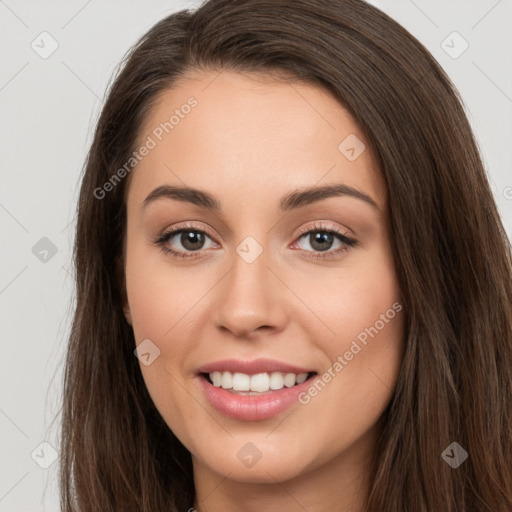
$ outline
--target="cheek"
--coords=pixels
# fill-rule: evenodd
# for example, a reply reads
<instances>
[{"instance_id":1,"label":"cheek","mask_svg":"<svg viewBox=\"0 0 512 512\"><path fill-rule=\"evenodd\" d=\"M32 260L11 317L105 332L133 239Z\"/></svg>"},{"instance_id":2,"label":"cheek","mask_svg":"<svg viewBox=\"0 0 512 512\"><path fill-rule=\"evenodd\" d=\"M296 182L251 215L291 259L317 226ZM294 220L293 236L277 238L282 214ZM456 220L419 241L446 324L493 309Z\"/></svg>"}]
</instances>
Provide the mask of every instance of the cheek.
<instances>
[{"instance_id":1,"label":"cheek","mask_svg":"<svg viewBox=\"0 0 512 512\"><path fill-rule=\"evenodd\" d=\"M157 409L177 436L185 442L194 437L195 426L183 421L186 417L191 406L189 393L185 391L189 386L189 377L183 369L183 363L193 348L189 338L186 334L187 325L194 323L194 305L202 295L202 287L192 280L185 278L186 274L175 267L167 265L164 258L154 256L157 251L147 249L141 244L134 244L127 253L126 270L126 285L136 346L151 339L150 352L157 346L158 354L147 366L141 359L140 368L147 389Z\"/></svg>"},{"instance_id":2,"label":"cheek","mask_svg":"<svg viewBox=\"0 0 512 512\"><path fill-rule=\"evenodd\" d=\"M206 284L196 279L191 279L189 273L167 261L158 250L153 247L145 247L142 242L136 242L127 251L126 274L126 286L135 337L138 344L142 339L148 338L162 341L169 339L185 325L192 320L194 314L193 310L194 306L204 294L204 288Z\"/></svg>"},{"instance_id":3,"label":"cheek","mask_svg":"<svg viewBox=\"0 0 512 512\"><path fill-rule=\"evenodd\" d=\"M335 421L332 425L343 424L354 432L362 432L371 427L382 413L392 397L402 360L404 331L404 312L392 257L389 251L383 250L370 254L362 254L359 258L352 260L338 273L318 282L316 287L309 287L309 299L324 326L322 330L326 335L317 337L316 341L330 361L316 385L311 387L303 397L303 402L313 417L319 417L327 411ZM338 427L326 427L323 434L335 443L339 442Z\"/></svg>"},{"instance_id":4,"label":"cheek","mask_svg":"<svg viewBox=\"0 0 512 512\"><path fill-rule=\"evenodd\" d=\"M379 330L383 330L381 316L389 310L388 318L394 318L396 312L392 307L395 302L400 302L401 297L392 256L383 243L377 250L353 252L338 269L324 269L320 272L305 272L300 276L289 274L288 279L294 283L294 290L314 314L303 316L305 322L315 322L321 334L318 339L326 351L333 357L349 346L351 341L359 336L364 339L364 333L376 323ZM304 329L312 330L312 324L307 327L304 322ZM385 330L389 333L390 329L387 325Z\"/></svg>"}]
</instances>

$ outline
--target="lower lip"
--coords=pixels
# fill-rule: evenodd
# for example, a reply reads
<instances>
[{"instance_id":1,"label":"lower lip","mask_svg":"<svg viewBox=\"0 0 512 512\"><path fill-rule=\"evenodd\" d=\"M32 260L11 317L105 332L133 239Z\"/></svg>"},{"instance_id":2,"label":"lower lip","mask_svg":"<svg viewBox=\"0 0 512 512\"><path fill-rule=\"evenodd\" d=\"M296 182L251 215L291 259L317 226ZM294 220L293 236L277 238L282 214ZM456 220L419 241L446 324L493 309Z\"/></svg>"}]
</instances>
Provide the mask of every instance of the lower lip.
<instances>
[{"instance_id":1,"label":"lower lip","mask_svg":"<svg viewBox=\"0 0 512 512\"><path fill-rule=\"evenodd\" d=\"M201 383L202 388L210 404L217 410L226 416L240 420L249 421L255 421L268 419L276 416L290 407L294 403L298 403L298 395L310 386L316 375L316 374L302 383L289 388L273 391L259 395L238 395L225 390L221 387L217 387L212 384L202 375L198 377Z\"/></svg>"}]
</instances>

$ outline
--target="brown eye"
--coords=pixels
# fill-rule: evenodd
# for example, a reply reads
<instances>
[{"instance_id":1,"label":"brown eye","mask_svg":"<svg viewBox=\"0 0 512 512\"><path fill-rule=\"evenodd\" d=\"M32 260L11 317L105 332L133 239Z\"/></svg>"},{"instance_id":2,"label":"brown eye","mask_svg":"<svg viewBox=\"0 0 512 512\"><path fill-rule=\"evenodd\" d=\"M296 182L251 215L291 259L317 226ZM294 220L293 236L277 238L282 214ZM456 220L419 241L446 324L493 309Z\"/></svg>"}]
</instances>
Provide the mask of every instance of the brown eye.
<instances>
[{"instance_id":1,"label":"brown eye","mask_svg":"<svg viewBox=\"0 0 512 512\"><path fill-rule=\"evenodd\" d=\"M170 254L174 257L185 258L194 257L203 249L208 249L214 244L213 237L203 230L191 225L186 226L177 226L166 231L153 240L153 243L161 248L165 253ZM209 239L211 246L206 246Z\"/></svg>"},{"instance_id":2,"label":"brown eye","mask_svg":"<svg viewBox=\"0 0 512 512\"><path fill-rule=\"evenodd\" d=\"M302 230L298 240L305 239L311 250L303 247L298 248L305 250L309 257L317 259L327 259L338 255L346 251L351 247L355 246L358 242L348 236L335 227L325 227L320 223L309 226ZM329 250L334 246L334 250ZM336 241L339 244L336 246Z\"/></svg>"},{"instance_id":3,"label":"brown eye","mask_svg":"<svg viewBox=\"0 0 512 512\"><path fill-rule=\"evenodd\" d=\"M199 231L181 230L183 231L175 233L176 235L181 233L179 240L183 247L187 250L193 251L197 250L202 249L205 242L205 234Z\"/></svg>"},{"instance_id":4,"label":"brown eye","mask_svg":"<svg viewBox=\"0 0 512 512\"><path fill-rule=\"evenodd\" d=\"M309 237L309 241L310 245L314 250L323 251L330 249L334 241L334 236L332 233L324 232L313 232L308 235Z\"/></svg>"}]
</instances>

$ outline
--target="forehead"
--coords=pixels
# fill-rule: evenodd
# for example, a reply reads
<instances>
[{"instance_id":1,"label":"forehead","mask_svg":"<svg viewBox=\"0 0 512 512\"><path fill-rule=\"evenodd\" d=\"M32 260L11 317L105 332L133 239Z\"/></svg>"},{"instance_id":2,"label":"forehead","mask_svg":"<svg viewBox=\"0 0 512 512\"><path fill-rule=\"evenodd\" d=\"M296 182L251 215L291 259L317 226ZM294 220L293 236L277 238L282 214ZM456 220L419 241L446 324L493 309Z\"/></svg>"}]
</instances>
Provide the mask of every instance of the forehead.
<instances>
[{"instance_id":1,"label":"forehead","mask_svg":"<svg viewBox=\"0 0 512 512\"><path fill-rule=\"evenodd\" d=\"M152 148L136 166L130 177L129 197L140 204L152 189L163 184L182 184L208 190L220 197L234 190L240 193L231 197L243 206L249 195L270 201L273 195L280 196L292 189L325 184L342 183L364 191L373 197L384 211L386 198L385 187L371 149L361 129L347 110L325 88L304 82L277 80L270 75L211 70L192 72L168 89L158 95L139 133L139 146L150 140Z\"/></svg>"}]
</instances>

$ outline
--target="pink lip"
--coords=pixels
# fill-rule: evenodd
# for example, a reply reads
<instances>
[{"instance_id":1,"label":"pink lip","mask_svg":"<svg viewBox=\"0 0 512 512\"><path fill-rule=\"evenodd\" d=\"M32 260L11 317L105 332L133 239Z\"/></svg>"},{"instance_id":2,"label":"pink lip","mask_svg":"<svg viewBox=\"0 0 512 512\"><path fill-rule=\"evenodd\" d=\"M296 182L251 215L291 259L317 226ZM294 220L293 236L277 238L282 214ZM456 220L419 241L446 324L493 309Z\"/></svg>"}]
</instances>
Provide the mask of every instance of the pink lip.
<instances>
[{"instance_id":1,"label":"pink lip","mask_svg":"<svg viewBox=\"0 0 512 512\"><path fill-rule=\"evenodd\" d=\"M216 387L202 376L198 376L199 380L206 397L212 406L221 413L232 418L245 421L255 421L268 419L278 415L284 411L294 403L299 406L298 395L306 390L311 385L314 378L310 378L301 384L288 388L252 396L246 395L239 395L229 392L221 387Z\"/></svg>"},{"instance_id":2,"label":"pink lip","mask_svg":"<svg viewBox=\"0 0 512 512\"><path fill-rule=\"evenodd\" d=\"M275 360L267 359L258 359L251 361L228 359L211 363L204 365L198 369L198 373L210 373L216 371L229 371L233 373L238 372L252 375L260 373L271 372L296 373L294 374L309 373L315 370L302 368Z\"/></svg>"}]
</instances>

